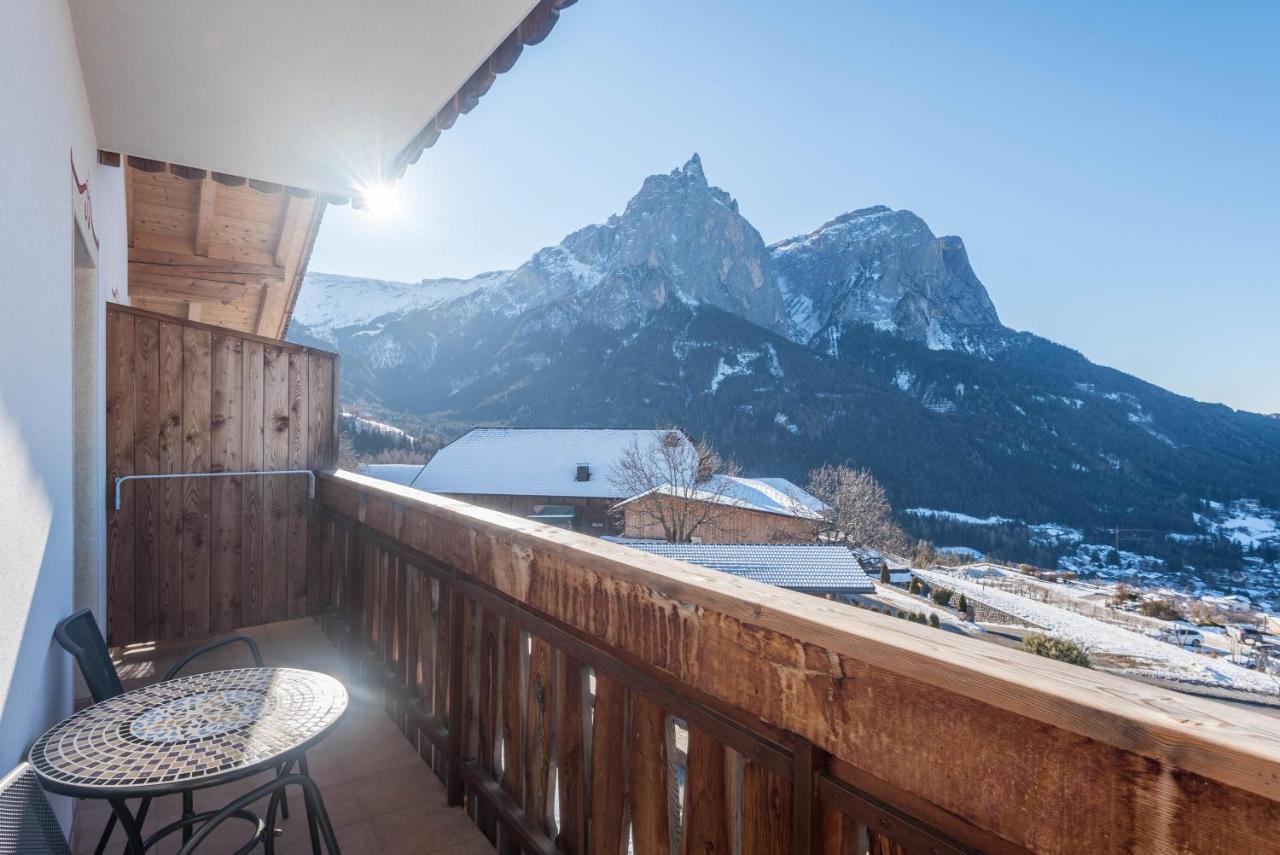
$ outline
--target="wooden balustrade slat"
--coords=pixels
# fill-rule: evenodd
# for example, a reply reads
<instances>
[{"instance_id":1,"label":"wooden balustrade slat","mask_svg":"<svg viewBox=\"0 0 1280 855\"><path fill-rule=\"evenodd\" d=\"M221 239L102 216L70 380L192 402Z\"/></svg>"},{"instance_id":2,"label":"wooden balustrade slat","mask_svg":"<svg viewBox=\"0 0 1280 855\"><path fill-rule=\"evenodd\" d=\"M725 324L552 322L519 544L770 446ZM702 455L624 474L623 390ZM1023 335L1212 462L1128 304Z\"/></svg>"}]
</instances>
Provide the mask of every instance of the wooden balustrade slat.
<instances>
[{"instance_id":1,"label":"wooden balustrade slat","mask_svg":"<svg viewBox=\"0 0 1280 855\"><path fill-rule=\"evenodd\" d=\"M567 855L582 855L586 850L586 787L584 708L584 669L580 660L564 651L558 651L556 658L557 679L556 684L557 711L556 716L556 764L558 780L559 809L557 843L558 848Z\"/></svg>"},{"instance_id":2,"label":"wooden balustrade slat","mask_svg":"<svg viewBox=\"0 0 1280 855\"><path fill-rule=\"evenodd\" d=\"M823 806L821 810L821 822L820 843L818 849L819 855L861 855L865 850L865 828L861 827L853 818L842 812L829 806Z\"/></svg>"},{"instance_id":3,"label":"wooden balustrade slat","mask_svg":"<svg viewBox=\"0 0 1280 855\"><path fill-rule=\"evenodd\" d=\"M524 716L525 706L523 693L524 651L524 638L518 626L509 620L504 622L502 633L502 677L500 690L502 695L501 724L503 769L501 783L503 790L518 804L523 804L524 763L525 750L524 733Z\"/></svg>"},{"instance_id":4,"label":"wooden balustrade slat","mask_svg":"<svg viewBox=\"0 0 1280 855\"><path fill-rule=\"evenodd\" d=\"M595 677L595 688L591 729L591 757L588 835L590 852L602 855L622 855L625 843L626 814L625 777L626 728L625 723L626 691L616 680L598 673Z\"/></svg>"},{"instance_id":5,"label":"wooden balustrade slat","mask_svg":"<svg viewBox=\"0 0 1280 855\"><path fill-rule=\"evenodd\" d=\"M236 477L213 479L209 484L211 495L211 555L209 571L209 601L210 629L214 632L228 632L244 624L241 613L241 572L243 501L241 478ZM243 467L243 449L241 388L243 381L243 350L241 340L236 336L216 334L211 336L211 400L210 471L240 471Z\"/></svg>"},{"instance_id":6,"label":"wooden balustrade slat","mask_svg":"<svg viewBox=\"0 0 1280 855\"><path fill-rule=\"evenodd\" d=\"M643 695L632 693L630 697L631 707L630 739L627 751L631 774L632 814L633 839L636 851L658 855L670 852L669 786L666 712Z\"/></svg>"},{"instance_id":7,"label":"wooden balustrade slat","mask_svg":"<svg viewBox=\"0 0 1280 855\"><path fill-rule=\"evenodd\" d=\"M531 823L544 832L548 830L549 798L551 785L553 696L552 649L548 642L536 636L530 636L526 708L526 717L524 809Z\"/></svg>"},{"instance_id":8,"label":"wooden balustrade slat","mask_svg":"<svg viewBox=\"0 0 1280 855\"><path fill-rule=\"evenodd\" d=\"M162 571L160 560L160 481L142 481L134 484L135 564L133 638L160 639L159 614L159 594ZM135 416L134 449L134 473L159 473L160 398L159 321L153 318L139 317L135 319L134 350Z\"/></svg>"},{"instance_id":9,"label":"wooden balustrade slat","mask_svg":"<svg viewBox=\"0 0 1280 855\"><path fill-rule=\"evenodd\" d=\"M491 779L498 780L495 750L497 734L497 713L498 691L501 678L498 672L499 635L499 618L491 609L480 609L478 706L478 732L479 736L478 765ZM482 831L491 842L496 841L496 827L494 813L483 801L477 810L478 824Z\"/></svg>"},{"instance_id":10,"label":"wooden balustrade slat","mask_svg":"<svg viewBox=\"0 0 1280 855\"><path fill-rule=\"evenodd\" d=\"M729 821L732 814L726 770L727 757L723 744L704 731L690 725L680 851L684 855L720 855L730 852L730 832Z\"/></svg>"},{"instance_id":11,"label":"wooden balustrade slat","mask_svg":"<svg viewBox=\"0 0 1280 855\"><path fill-rule=\"evenodd\" d=\"M790 838L792 815L790 782L758 764L748 761L743 764L741 791L742 855L772 855L776 853L790 851Z\"/></svg>"}]
</instances>

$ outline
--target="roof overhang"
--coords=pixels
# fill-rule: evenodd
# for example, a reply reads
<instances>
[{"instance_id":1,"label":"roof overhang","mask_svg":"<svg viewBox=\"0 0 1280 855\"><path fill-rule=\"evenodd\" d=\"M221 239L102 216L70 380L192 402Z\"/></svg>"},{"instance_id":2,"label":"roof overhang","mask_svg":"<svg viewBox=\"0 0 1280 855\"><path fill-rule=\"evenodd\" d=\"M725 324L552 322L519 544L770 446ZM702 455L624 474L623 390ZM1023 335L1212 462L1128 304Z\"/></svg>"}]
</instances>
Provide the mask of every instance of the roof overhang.
<instances>
[{"instance_id":1,"label":"roof overhang","mask_svg":"<svg viewBox=\"0 0 1280 855\"><path fill-rule=\"evenodd\" d=\"M393 178L462 113L469 111L498 75L511 67L523 47L543 39L569 0L380 0L373 2L333 0L70 0L83 72L100 149L345 197L358 197L363 188Z\"/></svg>"}]
</instances>

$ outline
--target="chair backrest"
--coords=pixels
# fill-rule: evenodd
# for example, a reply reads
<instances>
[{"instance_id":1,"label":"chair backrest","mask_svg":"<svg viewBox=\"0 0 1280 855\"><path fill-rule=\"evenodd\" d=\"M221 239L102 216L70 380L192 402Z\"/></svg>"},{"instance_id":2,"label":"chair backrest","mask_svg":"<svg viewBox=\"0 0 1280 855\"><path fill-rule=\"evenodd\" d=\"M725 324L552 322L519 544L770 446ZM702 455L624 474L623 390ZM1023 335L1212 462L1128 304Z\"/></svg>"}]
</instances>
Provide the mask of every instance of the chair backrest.
<instances>
[{"instance_id":1,"label":"chair backrest","mask_svg":"<svg viewBox=\"0 0 1280 855\"><path fill-rule=\"evenodd\" d=\"M0 780L0 855L72 855L66 839L30 765L23 763Z\"/></svg>"},{"instance_id":2,"label":"chair backrest","mask_svg":"<svg viewBox=\"0 0 1280 855\"><path fill-rule=\"evenodd\" d=\"M59 621L53 633L57 642L74 657L95 703L120 694L124 691L118 674L112 661L104 638L90 610L82 609Z\"/></svg>"}]
</instances>

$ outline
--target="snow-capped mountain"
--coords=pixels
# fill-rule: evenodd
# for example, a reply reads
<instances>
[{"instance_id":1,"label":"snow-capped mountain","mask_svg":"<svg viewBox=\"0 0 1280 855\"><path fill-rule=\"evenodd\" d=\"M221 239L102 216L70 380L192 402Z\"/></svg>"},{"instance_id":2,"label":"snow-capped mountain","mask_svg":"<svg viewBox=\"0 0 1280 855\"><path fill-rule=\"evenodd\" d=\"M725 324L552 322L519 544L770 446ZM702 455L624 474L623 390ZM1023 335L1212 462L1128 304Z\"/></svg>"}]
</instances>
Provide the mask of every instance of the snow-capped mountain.
<instances>
[{"instance_id":1,"label":"snow-capped mountain","mask_svg":"<svg viewBox=\"0 0 1280 855\"><path fill-rule=\"evenodd\" d=\"M537 252L518 269L461 280L386 283L310 274L304 284L289 337L341 350L344 399L382 411L408 413L448 434L479 423L545 427L625 427L678 424L712 439L754 473L802 479L808 468L838 460L872 468L899 507L931 507L1076 525L1185 529L1200 501L1255 496L1267 507L1280 507L1280 420L1196 402L1087 360L1075 351L1003 326L958 237L936 237L915 214L876 206L841 215L809 234L767 246L728 193L709 184L697 156L671 173L648 177L623 212Z\"/></svg>"}]
</instances>

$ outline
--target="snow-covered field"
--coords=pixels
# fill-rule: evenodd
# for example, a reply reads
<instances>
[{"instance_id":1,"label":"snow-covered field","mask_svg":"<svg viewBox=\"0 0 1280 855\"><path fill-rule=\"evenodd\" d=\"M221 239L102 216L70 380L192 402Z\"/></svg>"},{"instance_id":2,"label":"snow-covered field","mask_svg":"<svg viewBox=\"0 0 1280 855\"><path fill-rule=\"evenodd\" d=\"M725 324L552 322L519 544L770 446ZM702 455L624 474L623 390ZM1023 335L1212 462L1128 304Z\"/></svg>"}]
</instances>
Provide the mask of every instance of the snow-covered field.
<instances>
[{"instance_id":1,"label":"snow-covered field","mask_svg":"<svg viewBox=\"0 0 1280 855\"><path fill-rule=\"evenodd\" d=\"M1280 679L1237 666L1223 659L1210 658L1120 627L1114 626L1047 603L1039 602L1008 592L990 588L949 573L929 570L912 571L926 581L950 589L1042 628L1046 634L1067 639L1087 649L1093 656L1124 660L1123 671L1134 674L1265 694L1280 697Z\"/></svg>"}]
</instances>

